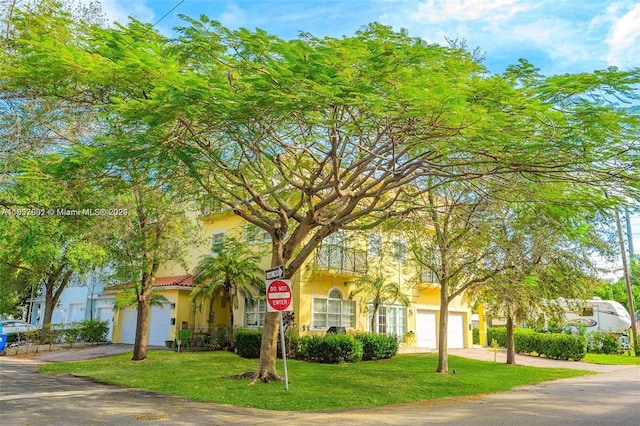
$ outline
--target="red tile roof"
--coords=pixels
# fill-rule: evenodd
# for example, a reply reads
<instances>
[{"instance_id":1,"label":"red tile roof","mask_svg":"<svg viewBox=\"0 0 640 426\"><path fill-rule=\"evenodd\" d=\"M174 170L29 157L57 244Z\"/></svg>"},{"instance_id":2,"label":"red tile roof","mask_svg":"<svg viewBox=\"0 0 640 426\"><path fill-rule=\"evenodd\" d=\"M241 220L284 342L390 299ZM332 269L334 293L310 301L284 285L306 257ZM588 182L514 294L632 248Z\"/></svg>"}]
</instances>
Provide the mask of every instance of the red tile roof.
<instances>
[{"instance_id":1,"label":"red tile roof","mask_svg":"<svg viewBox=\"0 0 640 426\"><path fill-rule=\"evenodd\" d=\"M193 280L193 275L180 275L178 276L160 277L156 277L155 287L179 286L190 287L194 287Z\"/></svg>"},{"instance_id":2,"label":"red tile roof","mask_svg":"<svg viewBox=\"0 0 640 426\"><path fill-rule=\"evenodd\" d=\"M193 276L189 274L190 275L185 275L162 277L156 277L156 282L154 287L168 287L172 286L187 287L194 287ZM130 287L132 283L128 283L118 284L107 286L105 287L105 291L111 291L124 289Z\"/></svg>"}]
</instances>

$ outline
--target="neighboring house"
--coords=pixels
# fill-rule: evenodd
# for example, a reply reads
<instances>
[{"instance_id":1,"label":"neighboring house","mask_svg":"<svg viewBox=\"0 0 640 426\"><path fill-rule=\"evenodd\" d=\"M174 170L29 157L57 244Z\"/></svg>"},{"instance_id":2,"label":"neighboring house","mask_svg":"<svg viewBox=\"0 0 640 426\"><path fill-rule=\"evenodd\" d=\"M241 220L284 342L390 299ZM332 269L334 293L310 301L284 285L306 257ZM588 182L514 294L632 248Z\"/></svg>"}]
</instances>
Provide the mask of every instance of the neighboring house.
<instances>
[{"instance_id":1,"label":"neighboring house","mask_svg":"<svg viewBox=\"0 0 640 426\"><path fill-rule=\"evenodd\" d=\"M113 307L115 296L104 292L104 282L102 278L102 272L89 273L84 276L74 276L62 293L52 313L51 324L69 324L75 322L93 319L109 322L109 331L106 339L110 341L112 337L113 321L114 316ZM39 292L40 296L28 300L29 305L28 322L41 328L45 308L44 287Z\"/></svg>"},{"instance_id":2,"label":"neighboring house","mask_svg":"<svg viewBox=\"0 0 640 426\"><path fill-rule=\"evenodd\" d=\"M395 303L386 305L377 310L377 332L395 335L402 341L406 332L411 331L415 333L412 341L415 346L435 349L437 345L440 287L429 274L420 274L409 260L406 242L400 238L375 232L367 234L365 238L338 232L328 237L292 278L293 302L297 328L300 335L325 334L330 326L344 327L349 331L370 331L370 312L367 308L368 301L350 297L355 281L366 273L369 267L384 259L393 276L406 290L411 302L407 307ZM169 299L164 307L152 307L148 345L163 345L165 340L173 340L184 323L194 332L204 332L211 326L226 326L228 319L227 308L222 306L220 299L214 303L212 316L209 301L198 298L195 304L188 298L193 288L192 276L175 265L164 265L159 272L154 291ZM193 269L201 256L210 254L215 246L224 244L225 238L231 235L264 252L270 248L269 235L251 225L247 226L241 218L231 213L218 213L199 218L210 245L193 254L187 264ZM453 300L449 306L448 344L450 348L472 347L472 319L470 303L463 295ZM235 323L238 327L257 328L263 327L266 309L266 300L257 298L240 301L234 313ZM115 313L114 342L133 343L135 335L136 309L125 309ZM260 265L264 269L268 269L270 256L266 255Z\"/></svg>"}]
</instances>

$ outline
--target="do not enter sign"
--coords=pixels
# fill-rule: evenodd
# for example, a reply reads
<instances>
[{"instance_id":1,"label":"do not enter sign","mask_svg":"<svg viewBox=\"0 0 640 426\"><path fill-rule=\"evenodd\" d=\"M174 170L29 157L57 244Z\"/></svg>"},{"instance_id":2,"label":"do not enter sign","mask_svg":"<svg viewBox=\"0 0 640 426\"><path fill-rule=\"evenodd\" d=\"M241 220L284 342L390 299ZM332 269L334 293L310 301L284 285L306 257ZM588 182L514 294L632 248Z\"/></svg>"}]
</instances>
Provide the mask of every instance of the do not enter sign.
<instances>
[{"instance_id":1,"label":"do not enter sign","mask_svg":"<svg viewBox=\"0 0 640 426\"><path fill-rule=\"evenodd\" d=\"M292 296L290 280L277 279L266 283L267 312L273 312L288 311L293 310L292 301Z\"/></svg>"}]
</instances>

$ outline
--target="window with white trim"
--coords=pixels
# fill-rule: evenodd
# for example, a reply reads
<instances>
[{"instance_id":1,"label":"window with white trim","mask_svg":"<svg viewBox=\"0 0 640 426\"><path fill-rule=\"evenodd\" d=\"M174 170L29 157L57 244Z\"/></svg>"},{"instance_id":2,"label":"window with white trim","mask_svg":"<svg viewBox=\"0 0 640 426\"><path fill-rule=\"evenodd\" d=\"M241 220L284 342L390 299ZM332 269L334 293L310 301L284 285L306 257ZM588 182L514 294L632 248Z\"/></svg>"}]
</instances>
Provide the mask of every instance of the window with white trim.
<instances>
[{"instance_id":1,"label":"window with white trim","mask_svg":"<svg viewBox=\"0 0 640 426\"><path fill-rule=\"evenodd\" d=\"M220 253L224 250L225 236L225 231L215 231L211 233L210 242L210 250L213 255Z\"/></svg>"},{"instance_id":2,"label":"window with white trim","mask_svg":"<svg viewBox=\"0 0 640 426\"><path fill-rule=\"evenodd\" d=\"M392 255L394 260L399 261L405 261L407 256L407 243L405 239L400 237L398 237L393 240L392 245Z\"/></svg>"},{"instance_id":3,"label":"window with white trim","mask_svg":"<svg viewBox=\"0 0 640 426\"><path fill-rule=\"evenodd\" d=\"M381 234L377 233L369 233L368 238L368 256L373 258L377 258L381 257L382 249L382 238Z\"/></svg>"},{"instance_id":4,"label":"window with white trim","mask_svg":"<svg viewBox=\"0 0 640 426\"><path fill-rule=\"evenodd\" d=\"M245 327L263 327L265 322L266 306L266 300L262 299L254 300L250 298L245 298Z\"/></svg>"},{"instance_id":5,"label":"window with white trim","mask_svg":"<svg viewBox=\"0 0 640 426\"><path fill-rule=\"evenodd\" d=\"M377 328L376 333L390 335L403 336L407 330L406 323L406 308L400 305L383 305L378 308L377 315ZM373 305L368 305L368 323L370 328Z\"/></svg>"},{"instance_id":6,"label":"window with white trim","mask_svg":"<svg viewBox=\"0 0 640 426\"><path fill-rule=\"evenodd\" d=\"M351 300L343 300L342 296L338 290L333 289L329 292L328 297L314 297L312 310L313 314L313 328L318 329L325 329L334 326L349 328L355 328L355 301Z\"/></svg>"},{"instance_id":7,"label":"window with white trim","mask_svg":"<svg viewBox=\"0 0 640 426\"><path fill-rule=\"evenodd\" d=\"M250 223L245 226L245 242L248 244L259 244L264 243L271 242L271 237L269 233L261 228L253 224Z\"/></svg>"}]
</instances>

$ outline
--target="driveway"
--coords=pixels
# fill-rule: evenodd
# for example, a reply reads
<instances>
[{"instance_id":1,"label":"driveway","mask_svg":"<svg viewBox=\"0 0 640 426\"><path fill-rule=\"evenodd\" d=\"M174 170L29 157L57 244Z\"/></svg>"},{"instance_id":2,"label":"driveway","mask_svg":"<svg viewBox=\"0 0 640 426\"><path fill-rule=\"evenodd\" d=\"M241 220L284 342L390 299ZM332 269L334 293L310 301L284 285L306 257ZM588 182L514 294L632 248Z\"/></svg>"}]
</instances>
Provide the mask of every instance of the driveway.
<instances>
[{"instance_id":1,"label":"driveway","mask_svg":"<svg viewBox=\"0 0 640 426\"><path fill-rule=\"evenodd\" d=\"M0 424L15 425L131 425L163 423L174 425L277 425L419 425L423 424L476 425L640 425L640 366L596 366L560 361L550 361L560 366L598 370L600 374L526 386L502 393L465 398L458 398L389 406L380 408L307 413L291 412L275 412L217 404L196 402L140 390L98 384L85 379L68 376L53 376L36 374L37 365L49 357L83 358L131 350L123 345L113 345L65 353L42 354L36 359L0 357ZM482 359L487 356L487 349L452 350L451 353ZM520 355L517 362L526 364ZM538 358L528 362L541 362Z\"/></svg>"}]
</instances>

